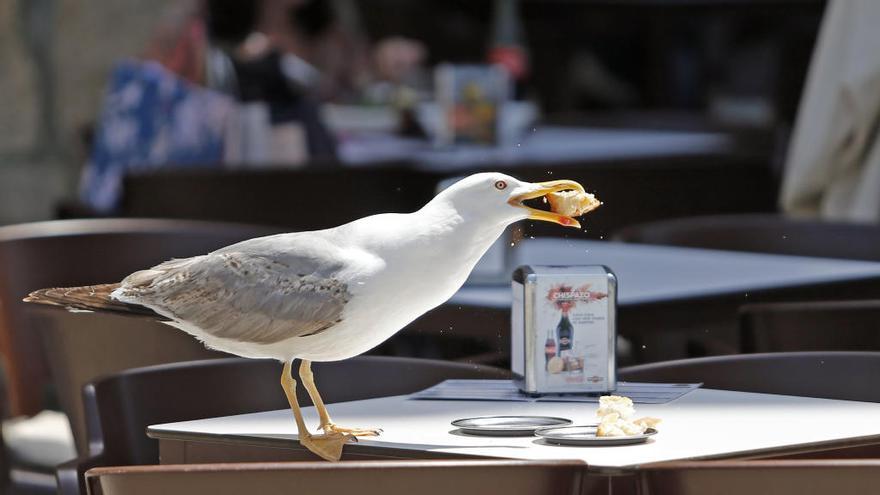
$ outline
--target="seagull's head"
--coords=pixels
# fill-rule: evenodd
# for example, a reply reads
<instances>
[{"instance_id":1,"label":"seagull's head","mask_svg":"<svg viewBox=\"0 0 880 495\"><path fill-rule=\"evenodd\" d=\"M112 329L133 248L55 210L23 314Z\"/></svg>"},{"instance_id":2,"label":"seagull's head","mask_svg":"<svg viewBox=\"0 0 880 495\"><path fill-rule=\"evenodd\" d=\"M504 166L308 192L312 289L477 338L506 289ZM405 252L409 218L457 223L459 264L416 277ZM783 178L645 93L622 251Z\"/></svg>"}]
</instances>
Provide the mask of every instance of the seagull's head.
<instances>
[{"instance_id":1,"label":"seagull's head","mask_svg":"<svg viewBox=\"0 0 880 495\"><path fill-rule=\"evenodd\" d=\"M469 216L494 220L506 225L524 219L552 222L567 227L580 228L580 223L573 217L527 205L528 200L536 206L547 203L543 198L549 194L564 191L584 192L584 188L577 182L570 180L558 180L534 183L519 180L508 175L492 172L471 175L457 182L445 190L441 194L452 202L458 211Z\"/></svg>"}]
</instances>

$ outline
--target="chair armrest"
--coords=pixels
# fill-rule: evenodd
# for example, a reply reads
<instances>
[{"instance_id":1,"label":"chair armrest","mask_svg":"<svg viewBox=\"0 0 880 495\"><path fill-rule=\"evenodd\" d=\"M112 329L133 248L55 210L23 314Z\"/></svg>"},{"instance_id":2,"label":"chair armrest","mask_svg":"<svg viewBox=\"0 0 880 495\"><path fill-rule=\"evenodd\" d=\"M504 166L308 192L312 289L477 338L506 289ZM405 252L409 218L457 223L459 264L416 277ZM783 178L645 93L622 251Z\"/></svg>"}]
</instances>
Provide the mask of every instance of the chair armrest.
<instances>
[{"instance_id":1,"label":"chair armrest","mask_svg":"<svg viewBox=\"0 0 880 495\"><path fill-rule=\"evenodd\" d=\"M91 468L106 465L103 454L91 457L74 459L70 461L60 464L56 469L56 477L59 495L86 495L87 492L85 486L84 473Z\"/></svg>"}]
</instances>

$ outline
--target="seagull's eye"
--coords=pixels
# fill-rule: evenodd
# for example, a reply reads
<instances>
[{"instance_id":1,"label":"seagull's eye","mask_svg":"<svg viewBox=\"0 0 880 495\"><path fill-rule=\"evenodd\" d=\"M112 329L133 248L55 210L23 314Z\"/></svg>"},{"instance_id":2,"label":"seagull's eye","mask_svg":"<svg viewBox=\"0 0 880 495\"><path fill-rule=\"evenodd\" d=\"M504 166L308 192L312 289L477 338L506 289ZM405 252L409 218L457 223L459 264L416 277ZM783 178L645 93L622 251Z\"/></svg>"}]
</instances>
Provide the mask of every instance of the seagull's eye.
<instances>
[{"instance_id":1,"label":"seagull's eye","mask_svg":"<svg viewBox=\"0 0 880 495\"><path fill-rule=\"evenodd\" d=\"M507 183L506 182L502 180L499 180L495 182L494 185L496 189L501 190L505 189L507 187Z\"/></svg>"}]
</instances>

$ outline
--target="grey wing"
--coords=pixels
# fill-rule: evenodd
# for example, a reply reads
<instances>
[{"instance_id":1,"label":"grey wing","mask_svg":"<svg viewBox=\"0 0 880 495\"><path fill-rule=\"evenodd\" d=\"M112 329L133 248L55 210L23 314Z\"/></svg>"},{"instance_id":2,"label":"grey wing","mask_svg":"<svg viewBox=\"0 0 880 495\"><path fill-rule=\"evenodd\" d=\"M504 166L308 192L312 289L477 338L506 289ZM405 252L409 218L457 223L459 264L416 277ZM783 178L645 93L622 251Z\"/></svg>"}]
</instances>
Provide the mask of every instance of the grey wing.
<instances>
[{"instance_id":1,"label":"grey wing","mask_svg":"<svg viewBox=\"0 0 880 495\"><path fill-rule=\"evenodd\" d=\"M345 265L344 261L313 250L298 254L287 251L248 252L247 245L240 251L226 249L203 256L181 260L173 260L128 277L119 292L120 300L143 304L180 321L188 323L213 336L251 343L270 344L292 337L313 335L329 328L341 321L343 310L351 295L346 284L335 276Z\"/></svg>"}]
</instances>

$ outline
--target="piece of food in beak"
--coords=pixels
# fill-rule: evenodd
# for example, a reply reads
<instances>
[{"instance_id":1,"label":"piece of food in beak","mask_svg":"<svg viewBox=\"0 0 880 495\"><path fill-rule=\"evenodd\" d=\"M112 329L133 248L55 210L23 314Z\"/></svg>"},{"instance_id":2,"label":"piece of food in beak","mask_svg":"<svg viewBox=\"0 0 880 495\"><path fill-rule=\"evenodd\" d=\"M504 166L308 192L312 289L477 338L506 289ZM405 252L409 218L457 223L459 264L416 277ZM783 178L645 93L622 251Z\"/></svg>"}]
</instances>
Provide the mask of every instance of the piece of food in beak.
<instances>
[{"instance_id":1,"label":"piece of food in beak","mask_svg":"<svg viewBox=\"0 0 880 495\"><path fill-rule=\"evenodd\" d=\"M546 182L527 184L522 191L513 195L508 199L508 203L513 206L525 209L529 219L556 223L567 227L580 228L580 223L572 217L576 215L581 215L595 208L601 204L593 195L587 194L579 183L569 180L556 180ZM536 209L523 203L528 200L532 200L543 197L546 201L551 201L551 211Z\"/></svg>"},{"instance_id":2,"label":"piece of food in beak","mask_svg":"<svg viewBox=\"0 0 880 495\"><path fill-rule=\"evenodd\" d=\"M569 217L575 217L580 216L599 207L602 203L592 194L574 190L553 192L546 195L552 212Z\"/></svg>"}]
</instances>

